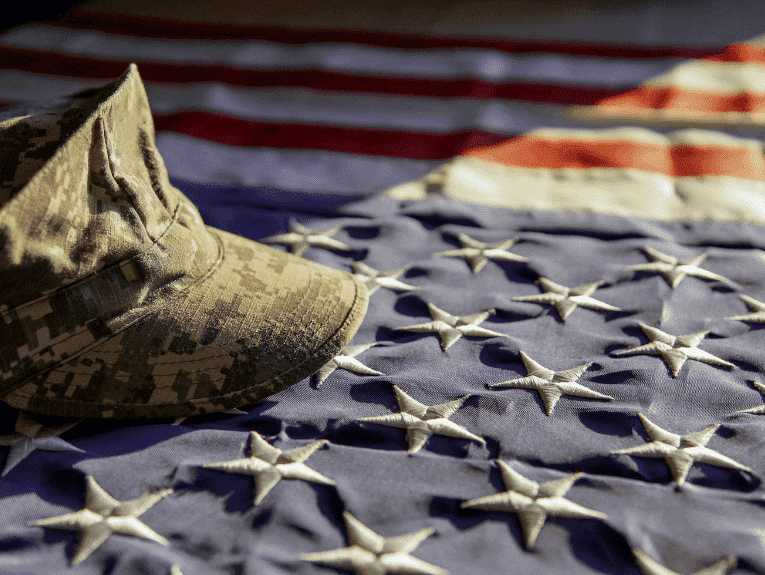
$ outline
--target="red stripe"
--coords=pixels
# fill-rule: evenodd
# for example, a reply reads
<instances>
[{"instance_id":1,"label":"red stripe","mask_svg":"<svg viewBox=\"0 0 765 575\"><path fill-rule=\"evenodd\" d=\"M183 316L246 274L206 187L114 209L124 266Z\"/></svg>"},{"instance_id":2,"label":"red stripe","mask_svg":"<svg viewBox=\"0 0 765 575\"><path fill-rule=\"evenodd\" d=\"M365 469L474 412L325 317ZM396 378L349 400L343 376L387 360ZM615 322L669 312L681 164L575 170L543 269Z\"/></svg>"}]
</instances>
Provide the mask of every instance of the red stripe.
<instances>
[{"instance_id":1,"label":"red stripe","mask_svg":"<svg viewBox=\"0 0 765 575\"><path fill-rule=\"evenodd\" d=\"M217 82L233 86L256 87L301 87L327 91L434 97L489 99L497 98L565 104L593 105L604 99L623 93L625 89L528 83L493 83L473 78L439 79L346 74L321 70L254 70L221 65L177 64L139 61L139 72L144 81L163 83L190 83ZM112 79L119 77L127 68L130 60L112 60L62 54L46 51L35 51L0 44L0 68L21 70L27 72L77 78Z\"/></svg>"},{"instance_id":2,"label":"red stripe","mask_svg":"<svg viewBox=\"0 0 765 575\"><path fill-rule=\"evenodd\" d=\"M617 110L623 113L632 110L645 110L649 109L693 112L700 117L727 112L753 112L760 113L765 111L765 93L756 93L744 92L736 94L716 94L712 92L675 87L660 87L642 86L626 92L610 97L599 103L598 108Z\"/></svg>"},{"instance_id":3,"label":"red stripe","mask_svg":"<svg viewBox=\"0 0 765 575\"><path fill-rule=\"evenodd\" d=\"M755 46L747 44L734 44L727 47L719 54L709 56L707 59L714 61L727 62L735 62L755 64L761 65L765 64L765 49Z\"/></svg>"},{"instance_id":4,"label":"red stripe","mask_svg":"<svg viewBox=\"0 0 765 575\"><path fill-rule=\"evenodd\" d=\"M263 147L285 149L315 149L355 154L427 160L441 160L450 158L470 148L493 145L505 140L509 137L472 130L454 133L441 134L365 128L280 123L245 120L202 111L185 111L170 114L154 116L155 128L159 131L170 131L232 146Z\"/></svg>"},{"instance_id":5,"label":"red stripe","mask_svg":"<svg viewBox=\"0 0 765 575\"><path fill-rule=\"evenodd\" d=\"M66 21L48 22L52 25L81 29L94 29L134 37L210 40L237 39L259 39L294 45L322 42L343 42L402 49L467 48L491 49L509 53L532 53L537 52L631 59L658 58L705 58L720 53L725 47L651 46L594 42L567 42L544 40L512 40L465 36L440 36L383 32L339 30L299 30L284 28L173 21L117 14L106 14L80 9L73 9L67 12Z\"/></svg>"},{"instance_id":6,"label":"red stripe","mask_svg":"<svg viewBox=\"0 0 765 575\"><path fill-rule=\"evenodd\" d=\"M677 177L710 175L731 176L760 181L765 181L765 159L758 149L746 147L703 145L692 146L679 144L668 146L626 140L600 141L543 138L529 135L496 145L468 150L465 155L504 165L529 168L566 169L578 169L604 167L630 168Z\"/></svg>"}]
</instances>

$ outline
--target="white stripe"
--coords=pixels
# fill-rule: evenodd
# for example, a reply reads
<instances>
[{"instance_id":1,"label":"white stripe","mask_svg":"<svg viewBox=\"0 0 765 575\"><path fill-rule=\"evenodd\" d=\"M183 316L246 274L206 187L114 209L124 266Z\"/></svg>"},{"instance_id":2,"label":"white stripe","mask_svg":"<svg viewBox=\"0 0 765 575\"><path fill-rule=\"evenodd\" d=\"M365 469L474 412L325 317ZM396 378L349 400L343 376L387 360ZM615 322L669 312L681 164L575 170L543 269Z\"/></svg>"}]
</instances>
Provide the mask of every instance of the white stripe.
<instances>
[{"instance_id":1,"label":"white stripe","mask_svg":"<svg viewBox=\"0 0 765 575\"><path fill-rule=\"evenodd\" d=\"M153 113L162 114L191 109L207 111L248 120L386 129L397 129L435 133L444 133L472 129L511 135L546 126L566 128L582 127L582 123L564 116L565 107L517 101L395 96L340 92L318 92L306 89L274 88L251 89L212 84L166 85L147 82L146 88ZM103 81L69 81L62 83L58 77L3 70L0 74L0 101L48 98L88 87L102 85Z\"/></svg>"},{"instance_id":2,"label":"white stripe","mask_svg":"<svg viewBox=\"0 0 765 575\"><path fill-rule=\"evenodd\" d=\"M734 2L722 2L718 0L698 0L686 1L672 0L595 2L591 1L517 2L485 1L443 4L445 14L428 25L428 31L435 34L458 35L470 34L491 37L584 43L649 46L701 46L718 47L762 35L762 23L765 19L765 4L760 0L738 0ZM515 4L529 7L516 16Z\"/></svg>"},{"instance_id":3,"label":"white stripe","mask_svg":"<svg viewBox=\"0 0 765 575\"><path fill-rule=\"evenodd\" d=\"M757 94L765 94L765 66L738 62L723 62L698 60L684 63L673 68L649 80L645 84L650 87L659 88L673 87L725 95L731 95L746 92Z\"/></svg>"},{"instance_id":4,"label":"white stripe","mask_svg":"<svg viewBox=\"0 0 765 575\"><path fill-rule=\"evenodd\" d=\"M7 45L74 55L110 59L130 59L180 64L228 65L252 70L325 70L333 72L425 78L477 78L493 82L545 82L610 87L635 85L667 71L683 60L676 59L628 59L588 57L553 54L508 54L494 50L465 48L420 50L409 50L375 47L344 43L327 43L293 46L263 41L217 41L175 40L125 37L95 31L67 29L35 24L12 29L0 38Z\"/></svg>"},{"instance_id":5,"label":"white stripe","mask_svg":"<svg viewBox=\"0 0 765 575\"><path fill-rule=\"evenodd\" d=\"M762 138L738 137L718 131L691 129L672 131L669 136L674 145L683 145L704 147L705 146L714 146L738 148L744 148L761 150L762 146Z\"/></svg>"},{"instance_id":6,"label":"white stripe","mask_svg":"<svg viewBox=\"0 0 765 575\"><path fill-rule=\"evenodd\" d=\"M433 175L440 183L440 190L445 196L473 203L500 206L521 210L551 210L580 211L668 221L751 221L765 223L765 183L731 176L676 177L629 168L550 169L506 166L468 157L460 157L447 164L441 176ZM424 199L427 195L422 178L418 183L401 185L386 191L387 195L400 200Z\"/></svg>"},{"instance_id":7,"label":"white stripe","mask_svg":"<svg viewBox=\"0 0 765 575\"><path fill-rule=\"evenodd\" d=\"M531 169L498 165L471 158L461 157L451 163L444 184L444 195L472 202L505 206L517 209L577 210L663 220L697 220L754 221L765 222L765 183L727 176L675 177L628 168L550 169Z\"/></svg>"},{"instance_id":8,"label":"white stripe","mask_svg":"<svg viewBox=\"0 0 765 575\"><path fill-rule=\"evenodd\" d=\"M667 147L680 145L705 147L709 146L738 148L761 149L762 145L761 138L747 137L740 137L718 131L692 129L676 130L670 132L660 133L644 127L621 127L605 129L572 129L550 128L545 127L525 133L524 136L530 136L553 141L562 140L581 142L632 142Z\"/></svg>"},{"instance_id":9,"label":"white stripe","mask_svg":"<svg viewBox=\"0 0 765 575\"><path fill-rule=\"evenodd\" d=\"M157 135L157 145L171 177L202 183L237 184L252 186L270 186L286 190L343 193L363 193L377 191L408 181L418 179L444 162L377 157L312 150L279 150L264 148L238 148L193 138L188 136L164 132Z\"/></svg>"},{"instance_id":10,"label":"white stripe","mask_svg":"<svg viewBox=\"0 0 765 575\"><path fill-rule=\"evenodd\" d=\"M670 140L668 136L642 127L622 127L607 129L567 129L543 127L529 132L524 135L553 141L558 140L567 140L579 142L621 142L625 141L653 145L669 146Z\"/></svg>"},{"instance_id":11,"label":"white stripe","mask_svg":"<svg viewBox=\"0 0 765 575\"><path fill-rule=\"evenodd\" d=\"M85 89L103 86L106 82L102 79L93 80L34 74L12 70L0 70L0 101L16 103L40 101L45 101L69 95Z\"/></svg>"},{"instance_id":12,"label":"white stripe","mask_svg":"<svg viewBox=\"0 0 765 575\"><path fill-rule=\"evenodd\" d=\"M474 129L509 135L543 126L571 127L577 125L564 117L561 107L514 101L453 99L377 95L358 93L327 93L304 89L270 88L255 90L213 84L185 86L179 89L147 83L147 91L153 111L160 114L186 109L206 110L247 120L267 121L384 129L396 129L435 133L449 133L462 130Z\"/></svg>"}]
</instances>

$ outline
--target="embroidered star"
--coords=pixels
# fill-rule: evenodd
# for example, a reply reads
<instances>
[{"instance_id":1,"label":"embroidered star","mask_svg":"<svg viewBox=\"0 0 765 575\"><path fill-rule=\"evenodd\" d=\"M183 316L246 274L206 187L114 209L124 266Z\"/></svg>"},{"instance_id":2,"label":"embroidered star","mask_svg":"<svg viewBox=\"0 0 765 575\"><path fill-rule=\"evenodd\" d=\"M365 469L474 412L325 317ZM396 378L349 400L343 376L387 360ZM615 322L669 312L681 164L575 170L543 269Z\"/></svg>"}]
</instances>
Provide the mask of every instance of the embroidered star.
<instances>
[{"instance_id":1,"label":"embroidered star","mask_svg":"<svg viewBox=\"0 0 765 575\"><path fill-rule=\"evenodd\" d=\"M541 530L548 516L558 516L574 518L591 518L606 519L606 514L581 506L563 497L583 473L575 473L563 478L540 484L523 476L502 460L497 460L502 476L506 491L463 502L461 508L476 508L489 511L509 511L517 514L528 550L532 549Z\"/></svg>"},{"instance_id":2,"label":"embroidered star","mask_svg":"<svg viewBox=\"0 0 765 575\"><path fill-rule=\"evenodd\" d=\"M138 498L123 502L116 500L100 487L92 476L86 476L86 507L78 511L29 523L30 526L41 526L62 529L77 530L81 532L80 540L71 563L72 567L83 561L112 534L122 534L151 540L164 545L168 545L168 541L137 518L159 501L171 493L173 489L167 489L145 494Z\"/></svg>"},{"instance_id":3,"label":"embroidered star","mask_svg":"<svg viewBox=\"0 0 765 575\"><path fill-rule=\"evenodd\" d=\"M643 575L680 575L679 573L663 566L651 558L639 549L634 547L633 551L636 561ZM729 569L735 567L737 563L736 557L728 557L722 559L707 567L697 571L692 575L725 575Z\"/></svg>"},{"instance_id":4,"label":"embroidered star","mask_svg":"<svg viewBox=\"0 0 765 575\"><path fill-rule=\"evenodd\" d=\"M382 575L386 574L403 575L446 575L448 571L410 555L421 542L434 533L434 529L428 528L412 533L395 537L385 538L370 529L346 511L343 514L348 536L348 547L328 551L303 554L301 560L327 565L336 568L355 572L359 575Z\"/></svg>"},{"instance_id":5,"label":"embroidered star","mask_svg":"<svg viewBox=\"0 0 765 575\"><path fill-rule=\"evenodd\" d=\"M740 297L746 302L751 311L752 312L748 314L729 317L727 319L732 320L736 320L761 324L765 324L765 304L747 295L741 295Z\"/></svg>"},{"instance_id":6,"label":"embroidered star","mask_svg":"<svg viewBox=\"0 0 765 575\"><path fill-rule=\"evenodd\" d=\"M703 331L681 336L674 336L666 333L659 329L639 323L641 329L650 341L646 344L627 349L614 351L613 356L628 356L641 354L660 355L665 362L672 375L676 377L687 359L704 362L716 366L734 368L734 364L730 363L702 350L697 347L709 331Z\"/></svg>"},{"instance_id":7,"label":"embroidered star","mask_svg":"<svg viewBox=\"0 0 765 575\"><path fill-rule=\"evenodd\" d=\"M358 420L360 421L406 429L409 454L415 453L423 447L432 433L453 437L472 440L485 445L484 439L472 433L462 426L448 420L461 406L467 396L446 403L433 406L427 406L412 398L398 387L393 386L401 412L386 415L365 417Z\"/></svg>"},{"instance_id":8,"label":"embroidered star","mask_svg":"<svg viewBox=\"0 0 765 575\"><path fill-rule=\"evenodd\" d=\"M428 302L428 309L433 321L421 324L395 328L399 330L404 330L419 333L429 333L434 332L439 334L442 350L445 351L463 336L480 337L506 337L502 334L477 326L495 313L494 309L460 317L452 315Z\"/></svg>"},{"instance_id":9,"label":"embroidered star","mask_svg":"<svg viewBox=\"0 0 765 575\"><path fill-rule=\"evenodd\" d=\"M457 257L466 260L475 274L481 271L490 260L510 262L529 262L528 258L508 252L507 249L519 241L518 237L494 243L487 243L473 239L465 234L460 234L458 238L463 247L461 249L451 250L434 254L435 256L452 257Z\"/></svg>"},{"instance_id":10,"label":"embroidered star","mask_svg":"<svg viewBox=\"0 0 765 575\"><path fill-rule=\"evenodd\" d=\"M294 221L290 221L289 226L291 232L275 235L261 240L262 242L283 244L289 246L292 253L300 257L309 247L315 246L328 249L341 250L347 251L352 249L345 244L331 237L340 230L343 226L336 226L320 232L314 232L308 228Z\"/></svg>"},{"instance_id":11,"label":"embroidered star","mask_svg":"<svg viewBox=\"0 0 765 575\"><path fill-rule=\"evenodd\" d=\"M315 376L317 388L327 379L327 377L332 373L339 368L345 369L353 372L365 375L383 375L383 373L370 368L354 358L363 352L376 345L375 343L350 346L346 346L338 355L323 366L318 370Z\"/></svg>"},{"instance_id":12,"label":"embroidered star","mask_svg":"<svg viewBox=\"0 0 765 575\"><path fill-rule=\"evenodd\" d=\"M759 415L761 414L765 414L765 404L751 408L738 411L738 413L750 413ZM751 381L752 385L762 394L765 395L765 385L755 381Z\"/></svg>"},{"instance_id":13,"label":"embroidered star","mask_svg":"<svg viewBox=\"0 0 765 575\"><path fill-rule=\"evenodd\" d=\"M417 290L421 288L401 282L397 278L405 272L408 268L404 267L393 270L382 272L376 270L361 262L357 262L351 265L355 276L359 278L365 285L370 296L382 287L397 291Z\"/></svg>"},{"instance_id":14,"label":"embroidered star","mask_svg":"<svg viewBox=\"0 0 765 575\"><path fill-rule=\"evenodd\" d=\"M553 305L563 321L579 306L600 311L620 311L620 308L604 303L589 296L604 282L600 281L572 288L568 288L545 278L540 278L538 282L546 293L535 295L514 297L513 301L527 302Z\"/></svg>"},{"instance_id":15,"label":"embroidered star","mask_svg":"<svg viewBox=\"0 0 765 575\"><path fill-rule=\"evenodd\" d=\"M748 471L751 469L706 447L706 443L710 440L720 424L713 425L700 431L680 436L663 429L649 420L639 412L638 416L651 441L642 445L618 450L612 453L630 455L640 457L664 459L669 468L674 481L679 485L683 484L692 465L696 461L712 465Z\"/></svg>"},{"instance_id":16,"label":"embroidered star","mask_svg":"<svg viewBox=\"0 0 765 575\"><path fill-rule=\"evenodd\" d=\"M283 451L268 444L257 432L253 431L250 434L250 456L226 462L215 463L204 465L205 468L220 470L226 472L255 476L255 482L254 504L258 505L277 483L282 479L299 479L312 482L333 485L335 482L305 465L304 461L317 450L329 441L321 440L287 451Z\"/></svg>"},{"instance_id":17,"label":"embroidered star","mask_svg":"<svg viewBox=\"0 0 765 575\"><path fill-rule=\"evenodd\" d=\"M706 253L700 255L694 258L687 260L682 260L662 253L657 250L650 247L644 247L643 250L653 262L629 266L631 270L661 273L673 289L677 287L687 275L709 280L729 281L725 277L707 270L698 267L707 257Z\"/></svg>"},{"instance_id":18,"label":"embroidered star","mask_svg":"<svg viewBox=\"0 0 765 575\"><path fill-rule=\"evenodd\" d=\"M547 415L551 415L555 406L562 395L569 395L596 399L613 400L612 397L594 391L578 383L578 379L593 362L587 363L571 369L556 372L544 367L532 359L521 350L520 354L528 375L524 377L494 384L490 387L506 387L532 389L537 391L544 405Z\"/></svg>"},{"instance_id":19,"label":"embroidered star","mask_svg":"<svg viewBox=\"0 0 765 575\"><path fill-rule=\"evenodd\" d=\"M33 419L24 412L20 410L15 426L14 432L0 437L0 446L11 446L6 457L5 465L1 475L4 476L19 463L37 449L49 451L69 451L84 452L58 436L76 425L79 421L63 425L51 427L45 427Z\"/></svg>"}]
</instances>

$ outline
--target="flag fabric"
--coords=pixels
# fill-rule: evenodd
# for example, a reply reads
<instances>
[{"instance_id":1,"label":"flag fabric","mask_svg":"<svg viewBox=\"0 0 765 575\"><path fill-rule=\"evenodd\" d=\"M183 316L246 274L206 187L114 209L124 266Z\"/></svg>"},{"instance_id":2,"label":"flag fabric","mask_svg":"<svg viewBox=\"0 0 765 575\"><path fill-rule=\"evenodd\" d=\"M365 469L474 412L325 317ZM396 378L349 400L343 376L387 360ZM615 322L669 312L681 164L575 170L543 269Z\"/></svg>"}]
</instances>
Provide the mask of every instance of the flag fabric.
<instances>
[{"instance_id":1,"label":"flag fabric","mask_svg":"<svg viewBox=\"0 0 765 575\"><path fill-rule=\"evenodd\" d=\"M130 61L137 61L154 113L158 145L173 182L197 204L207 223L355 274L370 287L370 310L350 346L312 377L260 403L236 411L181 420L83 421L39 416L3 407L0 546L0 573L100 574L492 573L765 573L764 444L765 385L761 335L765 317L765 165L762 155L762 50L756 39L690 47L431 37L330 31L319 33L178 25L72 12L67 21L21 26L0 36L0 101L11 104L87 89L119 76Z\"/></svg>"}]
</instances>

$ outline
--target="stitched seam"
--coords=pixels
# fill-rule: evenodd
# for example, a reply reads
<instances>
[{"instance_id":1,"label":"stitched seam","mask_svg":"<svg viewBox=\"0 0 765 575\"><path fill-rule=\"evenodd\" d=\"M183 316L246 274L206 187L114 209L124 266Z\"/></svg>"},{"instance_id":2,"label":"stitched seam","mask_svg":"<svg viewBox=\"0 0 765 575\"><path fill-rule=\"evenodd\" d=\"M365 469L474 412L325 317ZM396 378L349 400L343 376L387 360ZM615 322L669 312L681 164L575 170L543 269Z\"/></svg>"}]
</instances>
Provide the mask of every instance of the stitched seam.
<instances>
[{"instance_id":1,"label":"stitched seam","mask_svg":"<svg viewBox=\"0 0 765 575\"><path fill-rule=\"evenodd\" d=\"M64 359L60 360L41 373L33 374L18 384L14 384L11 390L0 390L0 397L14 391L20 387L40 376L51 372L59 368L64 364L96 347L149 316L158 313L155 311L151 311L136 318L132 321L111 333L109 337L96 341ZM199 283L202 282L215 272L222 262L225 256L223 243L217 235L213 233L213 235L219 248L219 257L206 272L183 290L164 301L171 301L183 295ZM59 343L66 341L69 337Z\"/></svg>"},{"instance_id":2,"label":"stitched seam","mask_svg":"<svg viewBox=\"0 0 765 575\"><path fill-rule=\"evenodd\" d=\"M230 352L206 356L196 359L181 359L170 361L158 362L150 364L152 366L167 365L185 363L193 363L228 356ZM337 308L340 302L336 302L330 313L326 315L325 321L318 327L317 331L323 328L329 323L331 315ZM212 349L227 346L232 343L236 343L237 340L231 340L225 343L205 346L204 349ZM105 350L97 352L99 355L104 354L124 354L125 350ZM219 368L219 366L185 372L188 373L196 373L202 371ZM76 375L92 375L93 372L78 372L66 371L66 373L73 373ZM145 355L135 351L137 356ZM66 359L63 363L70 361L72 357ZM106 364L111 367L117 364ZM96 344L106 343L102 341ZM303 314L303 318L307 314ZM305 299L305 294L302 299ZM132 322L131 325L136 322Z\"/></svg>"},{"instance_id":3,"label":"stitched seam","mask_svg":"<svg viewBox=\"0 0 765 575\"><path fill-rule=\"evenodd\" d=\"M188 400L174 403L155 403L151 404L133 403L113 403L106 405L99 402L91 402L71 400L66 400L55 398L46 398L47 402L83 405L128 406L139 406L149 408L166 406L171 405L181 405L185 403L205 403L212 400L244 394L251 389L265 385L282 377L289 373L298 369L316 357L315 354L301 363L283 372L276 375L270 379L254 386L237 391L222 395L204 398ZM345 319L336 332L331 335L317 351L318 352L331 343L347 330L349 326L357 316L360 305L360 297L358 285L354 283L356 290L356 295L351 309ZM211 383L223 380L226 376L211 381Z\"/></svg>"},{"instance_id":4,"label":"stitched seam","mask_svg":"<svg viewBox=\"0 0 765 575\"><path fill-rule=\"evenodd\" d=\"M86 286L97 279L99 275L123 265L143 257L151 250L155 248L158 244L167 234L172 226L176 223L180 214L181 202L177 207L170 223L158 239L149 246L146 250L127 259L116 262L100 269L87 277L57 289L50 293L39 297L35 299L4 311L0 313L0 317L4 318L8 315L14 312L18 312L28 307L50 299L55 295L65 293L69 290ZM66 341L67 338L60 341Z\"/></svg>"},{"instance_id":5,"label":"stitched seam","mask_svg":"<svg viewBox=\"0 0 765 575\"><path fill-rule=\"evenodd\" d=\"M213 355L209 355L195 359L182 359L152 363L152 366L176 364L181 363L191 363L228 356L229 352ZM325 315L326 319L317 329L317 331L322 329L328 324L333 313L338 308L339 302L336 302L330 313ZM222 343L206 345L203 349L212 349L224 347L236 342L238 340L231 340ZM99 355L110 354L125 354L127 350L104 350L98 352ZM67 371L67 373L73 373L76 375L91 375L93 372L73 372ZM134 324L137 319L113 334L115 335ZM301 302L305 299L310 288L310 284L302 296ZM204 371L208 369L217 369L214 367L186 372L189 373L195 373L199 371ZM71 360L76 356L72 356L61 362L63 364ZM106 340L95 342L95 345L99 345L111 338L107 338ZM301 319L305 317L312 308L311 306L303 315ZM137 356L143 356L147 355L139 352L133 352ZM147 316L142 316L138 319L144 319ZM126 353L131 353L129 349ZM115 364L107 364L111 366ZM314 281L312 277L311 281Z\"/></svg>"}]
</instances>

